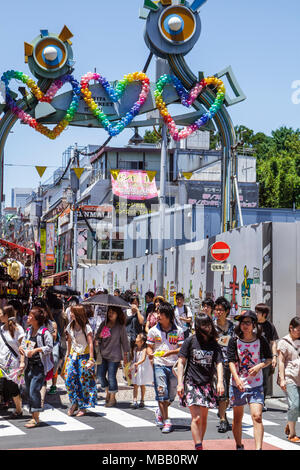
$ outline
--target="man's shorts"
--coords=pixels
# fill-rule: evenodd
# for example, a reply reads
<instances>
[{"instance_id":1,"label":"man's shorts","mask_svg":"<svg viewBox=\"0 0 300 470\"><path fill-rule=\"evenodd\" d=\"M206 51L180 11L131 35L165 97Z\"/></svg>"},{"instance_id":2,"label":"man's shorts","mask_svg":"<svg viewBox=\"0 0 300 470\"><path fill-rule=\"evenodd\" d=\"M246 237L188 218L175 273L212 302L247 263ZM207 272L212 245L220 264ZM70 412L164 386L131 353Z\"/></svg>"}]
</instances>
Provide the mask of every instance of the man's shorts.
<instances>
[{"instance_id":1,"label":"man's shorts","mask_svg":"<svg viewBox=\"0 0 300 470\"><path fill-rule=\"evenodd\" d=\"M156 396L156 401L166 401L173 402L175 399L177 391L177 378L172 371L172 367L156 365L154 363L154 385Z\"/></svg>"},{"instance_id":2,"label":"man's shorts","mask_svg":"<svg viewBox=\"0 0 300 470\"><path fill-rule=\"evenodd\" d=\"M238 388L231 385L230 388L230 403L232 407L243 406L249 404L260 404L264 407L264 396L263 385L255 388L249 388L242 392Z\"/></svg>"}]
</instances>

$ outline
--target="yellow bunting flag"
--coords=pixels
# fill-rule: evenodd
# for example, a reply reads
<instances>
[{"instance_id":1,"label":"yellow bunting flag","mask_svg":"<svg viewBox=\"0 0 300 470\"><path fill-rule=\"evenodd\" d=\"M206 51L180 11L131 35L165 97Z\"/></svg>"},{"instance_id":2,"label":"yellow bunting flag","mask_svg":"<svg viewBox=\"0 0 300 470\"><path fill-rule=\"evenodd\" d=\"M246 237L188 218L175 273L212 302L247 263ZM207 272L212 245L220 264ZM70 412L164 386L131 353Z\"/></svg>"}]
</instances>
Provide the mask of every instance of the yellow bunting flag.
<instances>
[{"instance_id":1,"label":"yellow bunting flag","mask_svg":"<svg viewBox=\"0 0 300 470\"><path fill-rule=\"evenodd\" d=\"M183 174L184 178L189 180L189 178L190 180L193 174L192 172L183 172Z\"/></svg>"},{"instance_id":2,"label":"yellow bunting flag","mask_svg":"<svg viewBox=\"0 0 300 470\"><path fill-rule=\"evenodd\" d=\"M36 169L40 177L41 179L44 173L47 168L46 166L35 166Z\"/></svg>"},{"instance_id":3,"label":"yellow bunting flag","mask_svg":"<svg viewBox=\"0 0 300 470\"><path fill-rule=\"evenodd\" d=\"M110 172L114 180L115 180L117 179L120 172L120 170L111 170Z\"/></svg>"},{"instance_id":4,"label":"yellow bunting flag","mask_svg":"<svg viewBox=\"0 0 300 470\"><path fill-rule=\"evenodd\" d=\"M85 169L86 168L73 168L74 171L78 179L80 179L81 176Z\"/></svg>"},{"instance_id":5,"label":"yellow bunting flag","mask_svg":"<svg viewBox=\"0 0 300 470\"><path fill-rule=\"evenodd\" d=\"M147 171L147 174L149 178L150 182L152 182L157 173L156 171Z\"/></svg>"}]
</instances>

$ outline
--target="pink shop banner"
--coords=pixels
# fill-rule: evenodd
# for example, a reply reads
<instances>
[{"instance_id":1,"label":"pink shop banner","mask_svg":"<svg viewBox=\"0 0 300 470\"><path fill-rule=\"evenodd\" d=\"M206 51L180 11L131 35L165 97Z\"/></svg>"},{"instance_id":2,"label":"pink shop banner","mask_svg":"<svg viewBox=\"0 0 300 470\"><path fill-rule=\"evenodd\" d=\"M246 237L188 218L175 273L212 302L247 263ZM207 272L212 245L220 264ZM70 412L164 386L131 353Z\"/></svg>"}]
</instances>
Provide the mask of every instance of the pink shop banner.
<instances>
[{"instance_id":1,"label":"pink shop banner","mask_svg":"<svg viewBox=\"0 0 300 470\"><path fill-rule=\"evenodd\" d=\"M112 190L114 195L122 198L130 200L143 201L152 199L157 198L158 194L155 179L155 172L140 171L130 170L111 170L111 174Z\"/></svg>"}]
</instances>

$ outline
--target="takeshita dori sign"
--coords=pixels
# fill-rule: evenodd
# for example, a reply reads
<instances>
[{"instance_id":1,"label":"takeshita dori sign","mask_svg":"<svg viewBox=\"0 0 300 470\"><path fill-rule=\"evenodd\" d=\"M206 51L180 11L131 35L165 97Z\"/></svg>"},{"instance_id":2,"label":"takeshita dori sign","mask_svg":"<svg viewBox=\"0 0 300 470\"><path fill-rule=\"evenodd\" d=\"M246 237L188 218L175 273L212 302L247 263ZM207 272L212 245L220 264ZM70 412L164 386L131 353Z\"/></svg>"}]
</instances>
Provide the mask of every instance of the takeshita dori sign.
<instances>
[{"instance_id":1,"label":"takeshita dori sign","mask_svg":"<svg viewBox=\"0 0 300 470\"><path fill-rule=\"evenodd\" d=\"M111 176L112 190L114 195L126 199L139 201L144 200L142 201L153 199L158 197L158 194L155 180L155 176L156 172L145 171L125 170L111 170Z\"/></svg>"}]
</instances>

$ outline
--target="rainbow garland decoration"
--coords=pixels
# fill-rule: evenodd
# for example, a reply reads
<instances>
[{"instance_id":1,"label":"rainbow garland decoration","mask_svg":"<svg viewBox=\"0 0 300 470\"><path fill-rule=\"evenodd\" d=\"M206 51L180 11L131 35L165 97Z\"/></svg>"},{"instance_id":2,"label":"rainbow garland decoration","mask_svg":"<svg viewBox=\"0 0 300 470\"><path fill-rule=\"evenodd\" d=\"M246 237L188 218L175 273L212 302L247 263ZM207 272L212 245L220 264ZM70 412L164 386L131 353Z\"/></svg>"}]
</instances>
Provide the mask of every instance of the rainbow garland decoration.
<instances>
[{"instance_id":1,"label":"rainbow garland decoration","mask_svg":"<svg viewBox=\"0 0 300 470\"><path fill-rule=\"evenodd\" d=\"M28 76L21 72L15 71L8 71L2 75L1 80L5 83L6 91L6 102L13 114L15 114L21 121L52 140L56 139L65 129L73 119L78 109L80 97L80 88L79 84L72 75L66 75L54 81L48 90L45 94L41 91L37 84ZM56 94L65 83L70 83L73 89L72 100L63 119L51 130L46 126L40 123L34 118L20 108L12 97L9 84L12 79L16 79L26 84L32 93L38 101L50 103Z\"/></svg>"},{"instance_id":2,"label":"rainbow garland decoration","mask_svg":"<svg viewBox=\"0 0 300 470\"><path fill-rule=\"evenodd\" d=\"M136 73L126 75L123 79L116 84L116 88L112 87L106 79L106 78L96 73L90 73L81 78L81 91L84 97L86 103L94 115L108 133L111 136L115 136L121 133L132 121L139 113L148 96L150 89L150 81L146 74L141 72L134 72ZM110 122L107 116L103 111L102 107L97 105L93 99L92 94L88 87L90 80L94 80L101 84L112 101L115 103L123 96L125 90L129 84L138 81L143 85L138 99L124 117L114 123Z\"/></svg>"},{"instance_id":3,"label":"rainbow garland decoration","mask_svg":"<svg viewBox=\"0 0 300 470\"><path fill-rule=\"evenodd\" d=\"M6 91L6 104L10 109L21 121L52 140L56 139L66 128L73 119L78 109L79 101L82 93L84 99L93 114L110 136L119 135L132 121L140 112L149 95L150 89L150 81L144 72L137 72L127 75L113 87L109 83L106 78L96 73L89 73L82 77L80 85L72 75L66 75L54 81L46 93L43 93L33 79L21 72L11 70L4 73L1 78L5 85ZM158 81L154 92L156 104L167 126L172 137L176 141L184 139L205 125L219 110L223 104L225 97L225 87L223 81L215 77L205 78L194 86L190 92L186 90L179 79L173 75L163 75ZM12 79L16 79L27 85L31 92L38 101L51 103L59 90L68 82L72 87L72 100L63 118L52 130L40 123L33 117L21 109L12 97L9 84ZM179 131L163 99L163 90L166 85L174 85L182 104L186 107L191 107L203 90L209 86L217 87L217 94L214 102L207 113L203 114L199 119L192 124ZM122 97L127 86L134 82L140 82L142 86L138 99L127 113L119 120L111 122L103 110L93 99L89 86L90 80L94 80L102 85L110 99L115 103Z\"/></svg>"},{"instance_id":4,"label":"rainbow garland decoration","mask_svg":"<svg viewBox=\"0 0 300 470\"><path fill-rule=\"evenodd\" d=\"M155 95L156 105L160 112L166 124L173 139L177 141L184 139L207 124L207 123L219 110L223 104L225 97L225 87L223 81L215 77L211 77L205 78L194 86L190 92L186 90L179 79L173 75L162 75L157 83L154 95ZM182 104L186 107L191 107L197 98L205 88L211 85L217 87L217 93L216 98L213 104L210 108L208 112L203 115L196 121L192 124L179 131L173 119L170 114L162 96L165 85L174 85Z\"/></svg>"}]
</instances>

